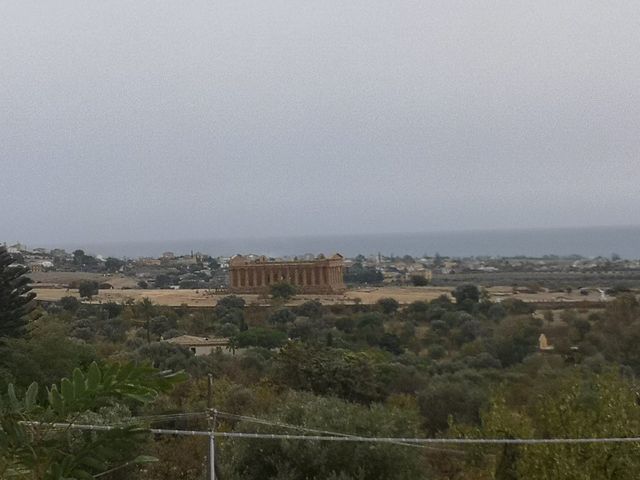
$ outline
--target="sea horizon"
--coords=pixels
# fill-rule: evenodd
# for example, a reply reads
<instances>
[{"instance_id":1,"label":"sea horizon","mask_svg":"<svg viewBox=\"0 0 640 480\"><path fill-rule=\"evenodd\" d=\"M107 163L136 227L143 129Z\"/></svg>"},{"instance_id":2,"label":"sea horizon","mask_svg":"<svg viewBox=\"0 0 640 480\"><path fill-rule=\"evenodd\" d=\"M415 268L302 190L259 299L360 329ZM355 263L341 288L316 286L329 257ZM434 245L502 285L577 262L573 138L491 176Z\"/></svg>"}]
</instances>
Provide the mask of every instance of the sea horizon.
<instances>
[{"instance_id":1,"label":"sea horizon","mask_svg":"<svg viewBox=\"0 0 640 480\"><path fill-rule=\"evenodd\" d=\"M515 256L541 257L546 255L596 257L610 257L613 253L627 259L640 259L640 226L596 226L592 227L568 227L486 230L474 230L365 234L313 235L252 238L218 238L202 239L95 242L80 243L68 242L42 245L34 244L28 247L64 248L69 250L80 248L92 254L120 257L156 257L167 251L180 255L198 252L215 256L227 256L253 253L276 257L338 252L349 257L374 254L393 255L432 256L436 254L453 257L488 256L510 257Z\"/></svg>"}]
</instances>

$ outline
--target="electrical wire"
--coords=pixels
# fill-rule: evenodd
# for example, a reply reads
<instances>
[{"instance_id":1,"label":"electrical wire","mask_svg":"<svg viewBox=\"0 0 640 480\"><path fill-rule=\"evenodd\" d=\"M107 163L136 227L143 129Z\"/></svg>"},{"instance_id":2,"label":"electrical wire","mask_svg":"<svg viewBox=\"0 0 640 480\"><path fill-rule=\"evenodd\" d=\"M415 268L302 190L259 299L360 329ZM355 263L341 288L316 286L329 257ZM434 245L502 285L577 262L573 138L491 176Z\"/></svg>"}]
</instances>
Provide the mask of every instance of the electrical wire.
<instances>
[{"instance_id":1,"label":"electrical wire","mask_svg":"<svg viewBox=\"0 0 640 480\"><path fill-rule=\"evenodd\" d=\"M576 438L548 438L544 439L524 438L437 438L381 437L341 436L270 434L266 433L205 431L191 430L161 429L147 429L151 434L190 436L259 439L286 440L315 441L347 442L382 443L392 443L403 442L415 444L457 444L461 445L490 444L536 445L545 444L590 444L623 443L640 443L640 437L598 437ZM120 426L58 423L49 424L41 422L21 422L24 424L34 426L50 426L54 428L65 428L96 431L108 431L120 428Z\"/></svg>"},{"instance_id":2,"label":"electrical wire","mask_svg":"<svg viewBox=\"0 0 640 480\"><path fill-rule=\"evenodd\" d=\"M359 437L355 435L342 433L333 431L323 430L299 426L286 423L276 422L258 418L224 412L216 410L216 414L221 417L270 426L295 430L310 433L324 434L330 436L353 437ZM395 444L405 446L427 449L438 452L460 454L466 455L467 452L459 450L429 447L412 443L398 442L394 442Z\"/></svg>"}]
</instances>

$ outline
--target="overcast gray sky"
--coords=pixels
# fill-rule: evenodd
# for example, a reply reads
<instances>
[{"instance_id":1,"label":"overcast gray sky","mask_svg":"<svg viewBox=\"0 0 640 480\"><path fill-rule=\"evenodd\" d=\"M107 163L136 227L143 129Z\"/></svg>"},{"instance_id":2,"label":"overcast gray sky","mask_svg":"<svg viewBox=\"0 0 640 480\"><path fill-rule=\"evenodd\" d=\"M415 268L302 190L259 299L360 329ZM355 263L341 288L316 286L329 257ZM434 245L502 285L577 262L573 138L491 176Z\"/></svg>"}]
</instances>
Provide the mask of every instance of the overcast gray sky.
<instances>
[{"instance_id":1,"label":"overcast gray sky","mask_svg":"<svg viewBox=\"0 0 640 480\"><path fill-rule=\"evenodd\" d=\"M363 0L55 1L0 0L0 238L35 243L418 231L554 226L640 224L640 1L391 1Z\"/></svg>"}]
</instances>

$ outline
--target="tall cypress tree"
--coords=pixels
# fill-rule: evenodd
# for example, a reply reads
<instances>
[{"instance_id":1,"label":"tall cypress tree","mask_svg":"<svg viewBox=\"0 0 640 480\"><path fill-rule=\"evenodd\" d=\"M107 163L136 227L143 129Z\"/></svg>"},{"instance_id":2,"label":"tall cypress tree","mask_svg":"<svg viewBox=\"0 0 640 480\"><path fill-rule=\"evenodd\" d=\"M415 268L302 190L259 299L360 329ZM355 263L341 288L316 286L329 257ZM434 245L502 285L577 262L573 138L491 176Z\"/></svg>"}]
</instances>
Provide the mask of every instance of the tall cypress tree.
<instances>
[{"instance_id":1,"label":"tall cypress tree","mask_svg":"<svg viewBox=\"0 0 640 480\"><path fill-rule=\"evenodd\" d=\"M5 246L0 246L0 338L7 337L18 337L23 336L26 332L26 326L28 321L26 316L33 308L33 300L36 295L31 290L30 279L24 275L28 271L27 267L20 265L13 265L14 261Z\"/></svg>"}]
</instances>

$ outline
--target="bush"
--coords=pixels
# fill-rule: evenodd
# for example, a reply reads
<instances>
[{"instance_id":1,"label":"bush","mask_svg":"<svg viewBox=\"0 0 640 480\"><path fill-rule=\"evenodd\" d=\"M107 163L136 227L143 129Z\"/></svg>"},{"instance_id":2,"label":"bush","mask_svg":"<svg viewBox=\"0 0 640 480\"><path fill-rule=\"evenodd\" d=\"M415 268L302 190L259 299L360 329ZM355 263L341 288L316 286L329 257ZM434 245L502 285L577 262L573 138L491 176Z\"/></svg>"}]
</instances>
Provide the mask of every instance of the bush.
<instances>
[{"instance_id":1,"label":"bush","mask_svg":"<svg viewBox=\"0 0 640 480\"><path fill-rule=\"evenodd\" d=\"M287 335L283 332L278 330L257 327L242 332L235 337L234 338L234 342L239 348L252 346L270 349L280 347L286 343L287 339Z\"/></svg>"},{"instance_id":2,"label":"bush","mask_svg":"<svg viewBox=\"0 0 640 480\"><path fill-rule=\"evenodd\" d=\"M291 323L295 321L296 316L291 310L286 308L281 309L277 310L270 315L267 321L273 325L279 326L283 326Z\"/></svg>"},{"instance_id":3,"label":"bush","mask_svg":"<svg viewBox=\"0 0 640 480\"><path fill-rule=\"evenodd\" d=\"M79 300L76 297L72 296L65 296L60 299L60 306L65 310L70 312L74 312L79 308L80 304Z\"/></svg>"},{"instance_id":4,"label":"bush","mask_svg":"<svg viewBox=\"0 0 640 480\"><path fill-rule=\"evenodd\" d=\"M375 480L404 480L424 477L421 449L392 444L370 444L358 442L264 442L260 444L260 452L256 455L256 446L251 442L240 439L224 443L221 458L231 459L225 466L224 478L242 478L246 480L280 479ZM334 398L322 398L307 393L293 392L285 396L271 413L270 420L281 423L298 424L313 428L367 436L394 437L418 434L419 417L415 409L391 407L376 405L370 408L350 403ZM237 431L280 433L279 429L247 423L237 425Z\"/></svg>"},{"instance_id":5,"label":"bush","mask_svg":"<svg viewBox=\"0 0 640 480\"><path fill-rule=\"evenodd\" d=\"M390 298L383 298L379 299L376 303L378 307L385 314L391 314L395 313L398 309L400 305L396 299L388 297Z\"/></svg>"},{"instance_id":6,"label":"bush","mask_svg":"<svg viewBox=\"0 0 640 480\"><path fill-rule=\"evenodd\" d=\"M298 315L313 318L318 318L322 316L323 310L322 304L316 300L311 300L305 302L296 309Z\"/></svg>"},{"instance_id":7,"label":"bush","mask_svg":"<svg viewBox=\"0 0 640 480\"><path fill-rule=\"evenodd\" d=\"M80 297L85 298L91 299L91 298L99 293L99 284L94 281L81 281L79 284L78 289Z\"/></svg>"},{"instance_id":8,"label":"bush","mask_svg":"<svg viewBox=\"0 0 640 480\"><path fill-rule=\"evenodd\" d=\"M466 285L462 285L457 287L452 293L458 305L462 305L467 299L474 303L478 303L480 299L480 291L476 285L468 284Z\"/></svg>"},{"instance_id":9,"label":"bush","mask_svg":"<svg viewBox=\"0 0 640 480\"><path fill-rule=\"evenodd\" d=\"M413 286L426 286L429 284L429 280L425 277L420 275L412 275L411 278L411 282Z\"/></svg>"},{"instance_id":10,"label":"bush","mask_svg":"<svg viewBox=\"0 0 640 480\"><path fill-rule=\"evenodd\" d=\"M481 388L465 380L452 378L441 378L431 382L429 386L418 395L418 402L421 413L425 420L425 427L433 434L447 430L450 415L456 423L477 424L480 419L480 410L485 402L486 396Z\"/></svg>"},{"instance_id":11,"label":"bush","mask_svg":"<svg viewBox=\"0 0 640 480\"><path fill-rule=\"evenodd\" d=\"M296 286L286 282L281 282L270 286L270 293L273 299L280 299L286 301L294 297L297 292Z\"/></svg>"}]
</instances>

